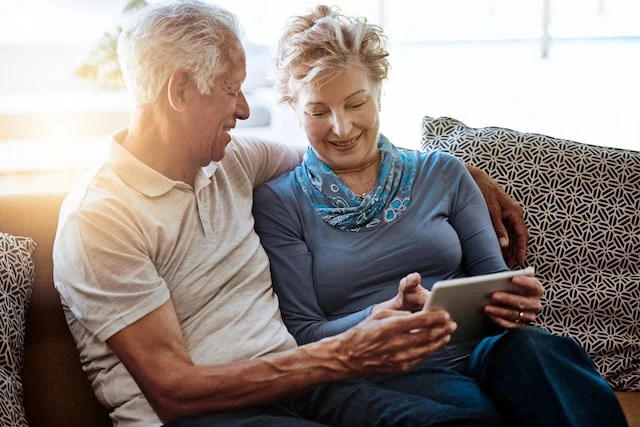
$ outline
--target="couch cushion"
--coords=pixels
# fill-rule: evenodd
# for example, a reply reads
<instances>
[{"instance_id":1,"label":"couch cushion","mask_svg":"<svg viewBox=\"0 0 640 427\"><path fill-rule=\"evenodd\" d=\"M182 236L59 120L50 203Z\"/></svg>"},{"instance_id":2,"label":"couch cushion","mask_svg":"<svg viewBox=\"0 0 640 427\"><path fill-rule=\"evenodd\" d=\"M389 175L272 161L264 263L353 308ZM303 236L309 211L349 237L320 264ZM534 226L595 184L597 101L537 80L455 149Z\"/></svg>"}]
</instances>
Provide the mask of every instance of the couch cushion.
<instances>
[{"instance_id":1,"label":"couch cushion","mask_svg":"<svg viewBox=\"0 0 640 427\"><path fill-rule=\"evenodd\" d=\"M25 334L25 324L26 314L31 297L33 281L35 273L34 264L31 256L36 246L34 241L28 238L12 236L4 233L0 233L0 425L14 426L27 425L23 403L23 389L20 375L23 363L23 357Z\"/></svg>"},{"instance_id":2,"label":"couch cushion","mask_svg":"<svg viewBox=\"0 0 640 427\"><path fill-rule=\"evenodd\" d=\"M487 172L513 197L523 205L530 236L526 264L535 266L539 278L545 287L544 308L538 323L553 333L573 336L582 344L592 357L603 376L618 390L640 390L640 252L640 152L593 146L555 138L494 127L473 129L454 119L424 117L422 131L422 148L426 150L436 149L450 152Z\"/></svg>"}]
</instances>

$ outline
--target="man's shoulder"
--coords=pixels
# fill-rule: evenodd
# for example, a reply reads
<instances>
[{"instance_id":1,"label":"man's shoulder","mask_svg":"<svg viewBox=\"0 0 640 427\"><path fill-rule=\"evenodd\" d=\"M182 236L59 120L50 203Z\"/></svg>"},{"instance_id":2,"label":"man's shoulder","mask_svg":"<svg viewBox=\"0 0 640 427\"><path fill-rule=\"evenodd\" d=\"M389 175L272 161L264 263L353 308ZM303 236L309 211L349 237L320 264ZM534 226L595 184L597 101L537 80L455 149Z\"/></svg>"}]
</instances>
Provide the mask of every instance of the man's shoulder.
<instances>
[{"instance_id":1,"label":"man's shoulder","mask_svg":"<svg viewBox=\"0 0 640 427\"><path fill-rule=\"evenodd\" d=\"M85 203L87 203L87 195L88 195L96 191L97 184L107 172L103 163L99 165L95 165L84 173L79 181L64 199L61 210L61 215L64 211L71 212L80 210Z\"/></svg>"},{"instance_id":2,"label":"man's shoulder","mask_svg":"<svg viewBox=\"0 0 640 427\"><path fill-rule=\"evenodd\" d=\"M71 215L82 213L97 212L106 212L108 207L118 203L124 206L131 206L132 202L127 195L130 192L124 191L126 186L118 176L109 168L104 164L99 164L89 169L65 198L61 206L59 218L61 222Z\"/></svg>"},{"instance_id":3,"label":"man's shoulder","mask_svg":"<svg viewBox=\"0 0 640 427\"><path fill-rule=\"evenodd\" d=\"M278 150L289 151L286 145L280 142L270 139L253 135L243 135L234 135L231 140L227 148L228 153L223 160L226 158L229 152L234 154L243 156L262 153L266 150L273 149Z\"/></svg>"}]
</instances>

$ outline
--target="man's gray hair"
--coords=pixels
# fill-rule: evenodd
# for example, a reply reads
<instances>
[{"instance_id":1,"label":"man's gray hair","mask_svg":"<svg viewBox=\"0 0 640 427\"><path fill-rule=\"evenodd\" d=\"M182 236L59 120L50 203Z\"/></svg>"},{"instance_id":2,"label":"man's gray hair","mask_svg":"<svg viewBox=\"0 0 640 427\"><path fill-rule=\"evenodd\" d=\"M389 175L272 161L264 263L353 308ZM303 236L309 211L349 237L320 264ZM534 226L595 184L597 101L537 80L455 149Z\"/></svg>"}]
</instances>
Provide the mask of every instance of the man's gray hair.
<instances>
[{"instance_id":1,"label":"man's gray hair","mask_svg":"<svg viewBox=\"0 0 640 427\"><path fill-rule=\"evenodd\" d=\"M123 29L118 42L118 52L123 78L128 89L138 103L150 103L155 102L162 88L174 71L184 69L191 73L200 94L209 94L216 76L227 71L227 67L238 53L235 45L239 46L240 28L237 18L231 13L217 6L196 0L174 1L150 4L140 11Z\"/></svg>"}]
</instances>

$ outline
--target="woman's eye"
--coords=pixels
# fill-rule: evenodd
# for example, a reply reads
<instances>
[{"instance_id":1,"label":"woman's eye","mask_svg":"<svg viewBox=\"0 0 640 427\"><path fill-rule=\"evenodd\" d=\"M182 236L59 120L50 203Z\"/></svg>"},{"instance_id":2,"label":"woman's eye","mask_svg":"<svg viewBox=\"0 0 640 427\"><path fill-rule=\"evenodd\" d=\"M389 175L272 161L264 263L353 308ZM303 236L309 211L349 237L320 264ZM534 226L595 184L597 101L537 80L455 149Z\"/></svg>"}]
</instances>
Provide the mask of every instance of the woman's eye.
<instances>
[{"instance_id":1,"label":"woman's eye","mask_svg":"<svg viewBox=\"0 0 640 427\"><path fill-rule=\"evenodd\" d=\"M324 112L308 112L307 114L312 117L320 117L324 115L326 113Z\"/></svg>"},{"instance_id":2,"label":"woman's eye","mask_svg":"<svg viewBox=\"0 0 640 427\"><path fill-rule=\"evenodd\" d=\"M361 103L354 104L349 106L349 108L359 108L363 106L364 106L365 102L361 102Z\"/></svg>"}]
</instances>

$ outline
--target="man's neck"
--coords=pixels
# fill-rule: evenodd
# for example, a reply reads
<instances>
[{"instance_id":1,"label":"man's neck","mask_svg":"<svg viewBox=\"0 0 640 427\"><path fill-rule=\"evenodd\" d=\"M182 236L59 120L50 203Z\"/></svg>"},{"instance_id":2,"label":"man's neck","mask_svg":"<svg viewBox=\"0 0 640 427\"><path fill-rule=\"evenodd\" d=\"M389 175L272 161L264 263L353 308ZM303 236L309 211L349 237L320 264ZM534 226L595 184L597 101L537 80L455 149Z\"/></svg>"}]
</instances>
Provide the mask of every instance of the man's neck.
<instances>
[{"instance_id":1,"label":"man's neck","mask_svg":"<svg viewBox=\"0 0 640 427\"><path fill-rule=\"evenodd\" d=\"M188 152L183 148L184 141L180 141L174 129L155 111L151 108L138 108L133 114L130 126L122 145L126 150L143 163L172 180L181 181L193 186L197 172L201 168L197 165L191 165L187 156Z\"/></svg>"}]
</instances>

